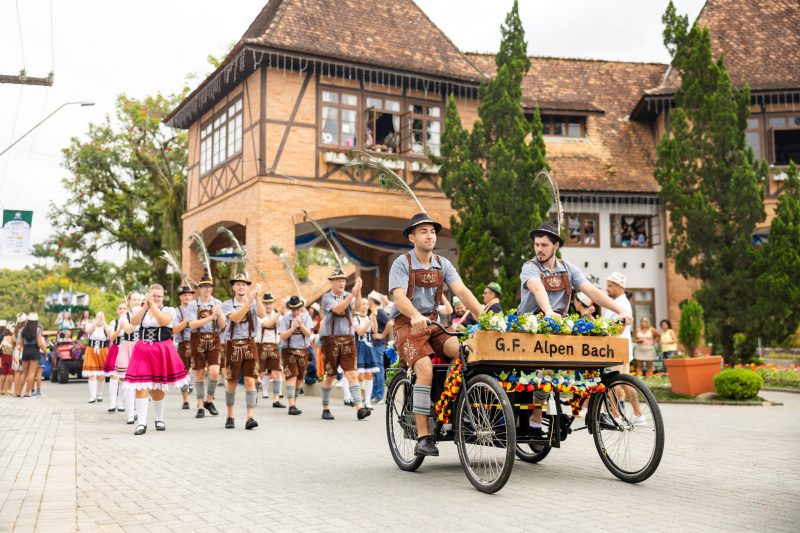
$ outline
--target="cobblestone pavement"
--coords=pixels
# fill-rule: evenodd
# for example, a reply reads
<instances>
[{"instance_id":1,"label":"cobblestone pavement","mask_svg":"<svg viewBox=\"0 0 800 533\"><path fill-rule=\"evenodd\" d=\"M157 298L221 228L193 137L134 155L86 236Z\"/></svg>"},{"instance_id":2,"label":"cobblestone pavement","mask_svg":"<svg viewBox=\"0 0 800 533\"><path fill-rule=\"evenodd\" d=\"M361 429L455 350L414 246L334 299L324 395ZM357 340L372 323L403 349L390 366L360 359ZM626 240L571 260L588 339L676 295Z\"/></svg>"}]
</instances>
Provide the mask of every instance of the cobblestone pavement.
<instances>
[{"instance_id":1,"label":"cobblestone pavement","mask_svg":"<svg viewBox=\"0 0 800 533\"><path fill-rule=\"evenodd\" d=\"M0 398L0 531L209 531L214 530L273 531L411 530L508 531L543 529L569 531L591 527L596 530L744 530L797 531L800 506L800 394L762 392L763 397L785 403L780 407L734 407L663 404L667 435L665 452L660 468L652 478L639 485L628 485L615 479L600 462L589 435L578 432L536 466L517 461L506 488L491 496L474 491L462 472L454 444L441 443L442 457L427 460L416 473L401 472L393 463L386 444L383 405L368 420L357 422L353 411L336 402L334 422L320 420L319 398L300 397L301 417L291 417L262 399L255 415L261 426L253 431L244 431L244 394L236 394L239 413L236 430L224 430L224 416L194 419L195 410L182 411L178 393L168 394L167 430L134 437L122 413L107 414L108 402L88 405L85 384L47 385L45 399Z\"/></svg>"}]
</instances>

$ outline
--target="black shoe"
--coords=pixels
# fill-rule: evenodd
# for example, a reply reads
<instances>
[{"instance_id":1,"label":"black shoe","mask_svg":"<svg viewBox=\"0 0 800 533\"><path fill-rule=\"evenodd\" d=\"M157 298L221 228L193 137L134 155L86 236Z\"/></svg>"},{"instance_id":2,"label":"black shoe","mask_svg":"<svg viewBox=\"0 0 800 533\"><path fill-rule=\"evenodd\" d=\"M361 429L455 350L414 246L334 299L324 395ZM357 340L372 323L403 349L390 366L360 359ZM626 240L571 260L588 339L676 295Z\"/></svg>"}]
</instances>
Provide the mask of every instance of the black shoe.
<instances>
[{"instance_id":1,"label":"black shoe","mask_svg":"<svg viewBox=\"0 0 800 533\"><path fill-rule=\"evenodd\" d=\"M295 406L290 406L288 410L288 414L291 415L299 415L303 412L300 410Z\"/></svg>"},{"instance_id":2,"label":"black shoe","mask_svg":"<svg viewBox=\"0 0 800 533\"><path fill-rule=\"evenodd\" d=\"M164 422L162 421L156 421L155 423L155 427L157 431L165 431L166 427Z\"/></svg>"},{"instance_id":3,"label":"black shoe","mask_svg":"<svg viewBox=\"0 0 800 533\"><path fill-rule=\"evenodd\" d=\"M128 419L126 422L126 424L131 425L135 423L136 422L132 419Z\"/></svg>"},{"instance_id":4,"label":"black shoe","mask_svg":"<svg viewBox=\"0 0 800 533\"><path fill-rule=\"evenodd\" d=\"M439 451L435 443L435 439L431 436L426 436L419 439L415 447L414 452L415 456L439 456Z\"/></svg>"},{"instance_id":5,"label":"black shoe","mask_svg":"<svg viewBox=\"0 0 800 533\"><path fill-rule=\"evenodd\" d=\"M329 409L324 409L322 412L322 419L327 420L334 420L334 417Z\"/></svg>"},{"instance_id":6,"label":"black shoe","mask_svg":"<svg viewBox=\"0 0 800 533\"><path fill-rule=\"evenodd\" d=\"M97 400L95 399L91 399L93 400L90 400L87 402L91 404L96 402Z\"/></svg>"},{"instance_id":7,"label":"black shoe","mask_svg":"<svg viewBox=\"0 0 800 533\"><path fill-rule=\"evenodd\" d=\"M299 395L301 396L305 395L305 393L303 387L301 387L299 391Z\"/></svg>"},{"instance_id":8,"label":"black shoe","mask_svg":"<svg viewBox=\"0 0 800 533\"><path fill-rule=\"evenodd\" d=\"M529 430L531 436L535 439L543 439L547 438L547 434L543 429L542 427L530 427Z\"/></svg>"},{"instance_id":9,"label":"black shoe","mask_svg":"<svg viewBox=\"0 0 800 533\"><path fill-rule=\"evenodd\" d=\"M117 412L125 412L125 408L123 407L117 407Z\"/></svg>"},{"instance_id":10,"label":"black shoe","mask_svg":"<svg viewBox=\"0 0 800 533\"><path fill-rule=\"evenodd\" d=\"M283 404L279 401L275 401L272 405L273 408L286 408L286 405Z\"/></svg>"},{"instance_id":11,"label":"black shoe","mask_svg":"<svg viewBox=\"0 0 800 533\"><path fill-rule=\"evenodd\" d=\"M217 416L219 413L215 406L214 406L213 402L206 402L208 401L204 402L204 408L213 416Z\"/></svg>"},{"instance_id":12,"label":"black shoe","mask_svg":"<svg viewBox=\"0 0 800 533\"><path fill-rule=\"evenodd\" d=\"M345 406L353 406L356 404L352 401L354 400L345 400L344 403Z\"/></svg>"},{"instance_id":13,"label":"black shoe","mask_svg":"<svg viewBox=\"0 0 800 533\"><path fill-rule=\"evenodd\" d=\"M189 403L187 402L183 402L182 407L183 410L187 410L190 409Z\"/></svg>"},{"instance_id":14,"label":"black shoe","mask_svg":"<svg viewBox=\"0 0 800 533\"><path fill-rule=\"evenodd\" d=\"M371 411L365 407L362 407L358 409L357 414L357 420L361 420L371 415Z\"/></svg>"},{"instance_id":15,"label":"black shoe","mask_svg":"<svg viewBox=\"0 0 800 533\"><path fill-rule=\"evenodd\" d=\"M599 424L602 429L611 430L617 430L620 426L614 420L613 418L606 413L601 413L599 419Z\"/></svg>"},{"instance_id":16,"label":"black shoe","mask_svg":"<svg viewBox=\"0 0 800 533\"><path fill-rule=\"evenodd\" d=\"M234 424L234 418L229 417L227 418L226 419L225 426L223 426L227 429L234 429L235 425Z\"/></svg>"},{"instance_id":17,"label":"black shoe","mask_svg":"<svg viewBox=\"0 0 800 533\"><path fill-rule=\"evenodd\" d=\"M134 414L134 421L137 421L138 419L138 414Z\"/></svg>"},{"instance_id":18,"label":"black shoe","mask_svg":"<svg viewBox=\"0 0 800 533\"><path fill-rule=\"evenodd\" d=\"M116 407L112 407L107 410L107 412L111 413L116 412Z\"/></svg>"},{"instance_id":19,"label":"black shoe","mask_svg":"<svg viewBox=\"0 0 800 533\"><path fill-rule=\"evenodd\" d=\"M141 435L145 433L147 428L143 425L138 425L134 433L134 435Z\"/></svg>"},{"instance_id":20,"label":"black shoe","mask_svg":"<svg viewBox=\"0 0 800 533\"><path fill-rule=\"evenodd\" d=\"M255 428L259 426L258 425L257 421L253 418L249 418L246 422L245 428L246 430L250 430Z\"/></svg>"},{"instance_id":21,"label":"black shoe","mask_svg":"<svg viewBox=\"0 0 800 533\"><path fill-rule=\"evenodd\" d=\"M203 418L205 415L205 410L201 408L199 409L198 409L196 414L196 418Z\"/></svg>"},{"instance_id":22,"label":"black shoe","mask_svg":"<svg viewBox=\"0 0 800 533\"><path fill-rule=\"evenodd\" d=\"M102 403L103 399L102 397L98 397L97 400L98 403Z\"/></svg>"}]
</instances>

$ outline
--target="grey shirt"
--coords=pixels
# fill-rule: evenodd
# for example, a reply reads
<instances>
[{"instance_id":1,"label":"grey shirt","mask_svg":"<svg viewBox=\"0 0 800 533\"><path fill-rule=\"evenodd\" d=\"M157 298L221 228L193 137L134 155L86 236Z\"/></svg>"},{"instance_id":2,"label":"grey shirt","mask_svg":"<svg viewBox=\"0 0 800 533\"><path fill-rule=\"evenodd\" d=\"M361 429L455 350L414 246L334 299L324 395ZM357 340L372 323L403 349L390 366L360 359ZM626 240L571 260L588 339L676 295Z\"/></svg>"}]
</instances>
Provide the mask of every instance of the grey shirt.
<instances>
[{"instance_id":1,"label":"grey shirt","mask_svg":"<svg viewBox=\"0 0 800 533\"><path fill-rule=\"evenodd\" d=\"M432 257L428 268L424 269L413 251L410 253L412 270L442 270L444 277L444 283L449 286L454 283L462 280L450 261L440 256ZM409 264L404 254L395 259L391 267L389 275L389 292L392 293L394 289L400 288L407 292L409 281ZM439 302L435 302L437 287L425 287L415 286L412 298L413 305L421 314L428 314L434 312ZM389 318L394 319L400 314L399 309L394 305Z\"/></svg>"},{"instance_id":2,"label":"grey shirt","mask_svg":"<svg viewBox=\"0 0 800 533\"><path fill-rule=\"evenodd\" d=\"M298 332L293 334L286 340L281 342L281 346L293 349L306 349L308 342L308 337L304 336L300 330ZM291 313L287 313L278 320L278 333L279 335L291 329L294 319ZM313 323L309 313L301 313L300 316L303 326L309 329L313 329Z\"/></svg>"},{"instance_id":3,"label":"grey shirt","mask_svg":"<svg viewBox=\"0 0 800 533\"><path fill-rule=\"evenodd\" d=\"M199 298L191 301L189 304L189 320L191 321L198 320L198 311L208 309L213 312L214 306L221 306L222 302L218 298L211 297L208 304L203 304ZM215 319L198 328L191 330L192 332L209 333L215 331L219 331L217 320Z\"/></svg>"},{"instance_id":4,"label":"grey shirt","mask_svg":"<svg viewBox=\"0 0 800 533\"><path fill-rule=\"evenodd\" d=\"M177 319L176 325L181 322L191 320L190 315L189 307L181 306L174 308ZM188 342L190 339L190 328L188 326L179 333L174 334L174 340L177 342Z\"/></svg>"},{"instance_id":5,"label":"grey shirt","mask_svg":"<svg viewBox=\"0 0 800 533\"><path fill-rule=\"evenodd\" d=\"M547 269L541 262L534 258L523 265L520 276L521 284L521 302L518 308L518 313L537 313L541 310L532 292L527 288L527 282L533 278L540 278L542 274L546 275L567 272L570 285L576 291L580 290L580 285L587 281L586 276L576 267L564 259L558 259L554 270ZM555 312L568 306L566 291L546 291L551 308Z\"/></svg>"},{"instance_id":6,"label":"grey shirt","mask_svg":"<svg viewBox=\"0 0 800 533\"><path fill-rule=\"evenodd\" d=\"M352 335L354 334L353 321L355 302L355 298L352 299L349 306L350 322L348 327L348 318L344 315L336 315L332 312L332 308L348 297L350 293L345 291L337 297L331 290L322 296L321 301L321 307L323 314L323 319L320 325L319 337Z\"/></svg>"},{"instance_id":7,"label":"grey shirt","mask_svg":"<svg viewBox=\"0 0 800 533\"><path fill-rule=\"evenodd\" d=\"M227 320L225 328L225 340L231 340L244 339L255 336L258 330L258 320L255 301L251 302L249 310L250 319L252 322L252 333L250 333L247 313L239 323L233 323L232 333L229 337L228 331L231 327L230 315L241 308L242 304L235 299L225 301L222 305L222 311Z\"/></svg>"}]
</instances>

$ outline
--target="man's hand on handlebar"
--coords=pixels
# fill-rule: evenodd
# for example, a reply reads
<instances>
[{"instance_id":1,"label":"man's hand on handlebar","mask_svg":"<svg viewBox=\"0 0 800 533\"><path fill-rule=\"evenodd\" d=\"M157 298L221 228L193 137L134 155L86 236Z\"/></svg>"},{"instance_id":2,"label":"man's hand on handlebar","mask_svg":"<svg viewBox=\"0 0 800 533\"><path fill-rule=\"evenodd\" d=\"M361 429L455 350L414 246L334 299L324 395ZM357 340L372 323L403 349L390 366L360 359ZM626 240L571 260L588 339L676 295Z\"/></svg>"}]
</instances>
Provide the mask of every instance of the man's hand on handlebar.
<instances>
[{"instance_id":1,"label":"man's hand on handlebar","mask_svg":"<svg viewBox=\"0 0 800 533\"><path fill-rule=\"evenodd\" d=\"M426 317L421 314L417 314L417 315L411 318L411 326L414 332L418 332L422 331L431 323Z\"/></svg>"},{"instance_id":2,"label":"man's hand on handlebar","mask_svg":"<svg viewBox=\"0 0 800 533\"><path fill-rule=\"evenodd\" d=\"M628 315L618 315L617 320L626 326L631 325L633 324L634 320L632 316Z\"/></svg>"}]
</instances>

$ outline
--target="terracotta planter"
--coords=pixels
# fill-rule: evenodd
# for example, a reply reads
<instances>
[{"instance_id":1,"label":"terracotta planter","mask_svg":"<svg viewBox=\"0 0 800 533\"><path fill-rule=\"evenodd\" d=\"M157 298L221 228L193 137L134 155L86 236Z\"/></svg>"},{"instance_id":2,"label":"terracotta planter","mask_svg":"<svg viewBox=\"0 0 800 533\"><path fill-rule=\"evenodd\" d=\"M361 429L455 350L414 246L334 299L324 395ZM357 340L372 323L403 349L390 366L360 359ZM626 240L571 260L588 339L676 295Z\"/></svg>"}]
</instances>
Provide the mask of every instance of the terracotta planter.
<instances>
[{"instance_id":1,"label":"terracotta planter","mask_svg":"<svg viewBox=\"0 0 800 533\"><path fill-rule=\"evenodd\" d=\"M672 393L695 396L702 393L715 391L713 379L721 370L722 356L709 356L684 359L668 359L664 361L670 379Z\"/></svg>"}]
</instances>

